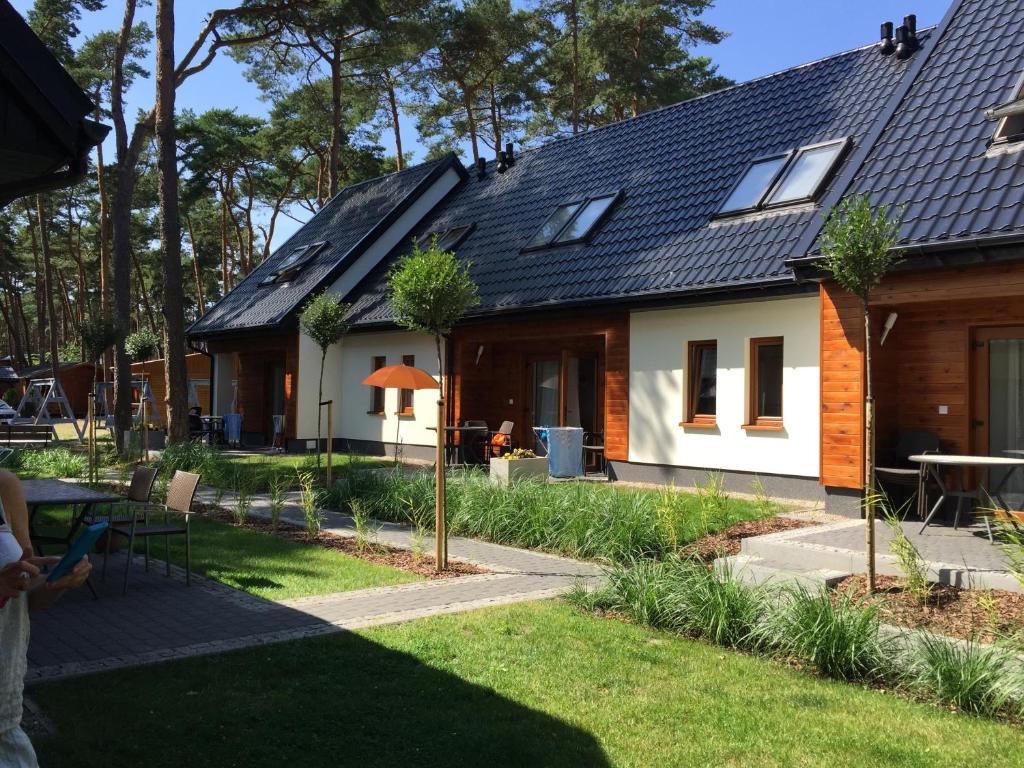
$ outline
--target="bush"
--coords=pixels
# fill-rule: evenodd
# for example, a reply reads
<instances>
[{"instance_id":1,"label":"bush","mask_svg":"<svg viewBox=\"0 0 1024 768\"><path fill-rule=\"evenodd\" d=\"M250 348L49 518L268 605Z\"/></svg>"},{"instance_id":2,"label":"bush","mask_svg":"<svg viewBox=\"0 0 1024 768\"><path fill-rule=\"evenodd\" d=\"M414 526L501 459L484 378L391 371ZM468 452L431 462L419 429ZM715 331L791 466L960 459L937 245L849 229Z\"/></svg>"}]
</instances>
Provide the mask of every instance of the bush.
<instances>
[{"instance_id":1,"label":"bush","mask_svg":"<svg viewBox=\"0 0 1024 768\"><path fill-rule=\"evenodd\" d=\"M759 513L753 504L718 495L708 504L692 495L670 491L625 490L592 483L548 484L533 480L500 487L491 483L483 472L473 469L453 476L447 487L447 511L450 534L477 536L501 543L552 551L583 558L601 558L614 562L630 562L638 556L662 557L702 535L708 530L718 530L740 520L757 518ZM432 477L423 473L407 474L399 471L349 472L337 499L343 505L359 499L373 518L431 528L434 508L434 486Z\"/></svg>"},{"instance_id":2,"label":"bush","mask_svg":"<svg viewBox=\"0 0 1024 768\"><path fill-rule=\"evenodd\" d=\"M875 606L857 607L848 596L834 602L827 591L811 592L799 586L784 592L770 618L759 630L763 643L789 656L812 665L824 675L843 680L865 679L870 680L884 679L891 674L890 660L895 657L895 643L882 640L878 610Z\"/></svg>"},{"instance_id":3,"label":"bush","mask_svg":"<svg viewBox=\"0 0 1024 768\"><path fill-rule=\"evenodd\" d=\"M177 470L196 473L200 475L204 483L217 486L231 481L232 475L229 471L229 464L218 450L199 440L169 444L155 464L161 475L169 478Z\"/></svg>"},{"instance_id":4,"label":"bush","mask_svg":"<svg viewBox=\"0 0 1024 768\"><path fill-rule=\"evenodd\" d=\"M1024 703L1024 680L1016 659L1005 650L980 646L974 643L960 643L924 634L913 654L908 674L911 685L930 693L940 700L967 712L986 715L1018 712Z\"/></svg>"}]
</instances>

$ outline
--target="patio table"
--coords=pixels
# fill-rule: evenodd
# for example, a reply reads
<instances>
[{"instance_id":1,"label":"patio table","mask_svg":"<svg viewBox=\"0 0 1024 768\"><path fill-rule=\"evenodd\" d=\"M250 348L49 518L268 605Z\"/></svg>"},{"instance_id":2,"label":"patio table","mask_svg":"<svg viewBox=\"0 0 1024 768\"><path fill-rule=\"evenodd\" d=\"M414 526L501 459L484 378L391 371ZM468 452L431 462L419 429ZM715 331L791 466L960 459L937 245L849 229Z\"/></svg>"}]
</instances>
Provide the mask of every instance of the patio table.
<instances>
[{"instance_id":1,"label":"patio table","mask_svg":"<svg viewBox=\"0 0 1024 768\"><path fill-rule=\"evenodd\" d=\"M958 528L964 499L980 500L984 494L1000 504L1003 509L1009 509L1001 496L1001 492L1012 473L1024 466L1024 458L1014 458L1007 456L982 456L943 454L920 454L910 456L909 460L924 466L940 491L939 498L928 514L921 529L922 533L948 498L957 498L957 505L954 523L954 529ZM989 492L980 482L977 491L965 491L964 473L967 468L1006 468L1010 469L996 487ZM958 478L959 490L950 490L942 478L942 467L954 469ZM923 498L925 479L923 473L919 482L919 498ZM989 537L992 541L991 529L986 518Z\"/></svg>"},{"instance_id":2,"label":"patio table","mask_svg":"<svg viewBox=\"0 0 1024 768\"><path fill-rule=\"evenodd\" d=\"M449 465L467 464L467 437L486 437L488 429L482 426L445 426L446 439L445 444L446 456L445 461ZM482 456L474 455L475 463L482 463ZM456 444L452 437L458 433L460 440ZM436 427L426 427L430 431L436 431ZM476 453L474 449L471 453Z\"/></svg>"},{"instance_id":3,"label":"patio table","mask_svg":"<svg viewBox=\"0 0 1024 768\"><path fill-rule=\"evenodd\" d=\"M29 513L29 528L31 541L39 543L59 543L69 546L76 532L96 504L113 503L121 500L120 496L106 492L95 490L83 485L59 480L44 479L40 480L22 480L22 486ZM35 529L36 517L41 507L72 507L82 505L79 512L72 520L68 533L65 537L41 536L37 534Z\"/></svg>"}]
</instances>

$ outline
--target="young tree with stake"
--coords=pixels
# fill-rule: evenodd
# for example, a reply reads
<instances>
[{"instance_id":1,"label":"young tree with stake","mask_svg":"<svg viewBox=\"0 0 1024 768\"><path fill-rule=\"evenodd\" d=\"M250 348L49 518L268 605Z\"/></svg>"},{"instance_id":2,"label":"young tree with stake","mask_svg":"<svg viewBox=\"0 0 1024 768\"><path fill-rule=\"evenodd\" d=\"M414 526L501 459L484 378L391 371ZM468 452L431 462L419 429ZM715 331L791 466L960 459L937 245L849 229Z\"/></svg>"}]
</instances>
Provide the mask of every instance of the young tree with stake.
<instances>
[{"instance_id":1,"label":"young tree with stake","mask_svg":"<svg viewBox=\"0 0 1024 768\"><path fill-rule=\"evenodd\" d=\"M447 536L444 507L444 443L445 439L444 376L442 341L449 335L457 320L469 309L479 304L478 288L469 273L469 264L461 264L453 253L439 249L436 236L425 251L416 243L411 254L403 258L389 273L389 302L399 325L414 331L432 335L435 341L439 376L439 394L438 398L435 501L436 515L436 562L439 571L447 568Z\"/></svg>"},{"instance_id":2,"label":"young tree with stake","mask_svg":"<svg viewBox=\"0 0 1024 768\"><path fill-rule=\"evenodd\" d=\"M351 306L340 301L336 295L325 290L309 300L300 314L299 323L302 332L311 338L321 350L321 357L317 406L317 465L318 471L320 463L321 418L323 395L323 380L326 356L329 347L340 342L348 329L347 314ZM334 435L329 435L327 440L332 440Z\"/></svg>"},{"instance_id":3,"label":"young tree with stake","mask_svg":"<svg viewBox=\"0 0 1024 768\"><path fill-rule=\"evenodd\" d=\"M148 416L146 412L146 398L147 376L146 365L147 361L156 357L159 353L160 337L150 329L144 327L127 337L124 342L125 351L130 359L142 363L142 372L143 388L140 392L141 403L142 441L143 461L148 460Z\"/></svg>"},{"instance_id":4,"label":"young tree with stake","mask_svg":"<svg viewBox=\"0 0 1024 768\"><path fill-rule=\"evenodd\" d=\"M864 443L866 543L868 587L870 593L875 590L875 480L874 471L875 413L872 382L872 337L869 305L871 292L901 256L895 247L900 238L901 214L885 205L874 207L866 196L856 195L846 199L835 208L826 221L822 233L823 266L839 286L860 299L863 315L865 339L865 439Z\"/></svg>"}]
</instances>

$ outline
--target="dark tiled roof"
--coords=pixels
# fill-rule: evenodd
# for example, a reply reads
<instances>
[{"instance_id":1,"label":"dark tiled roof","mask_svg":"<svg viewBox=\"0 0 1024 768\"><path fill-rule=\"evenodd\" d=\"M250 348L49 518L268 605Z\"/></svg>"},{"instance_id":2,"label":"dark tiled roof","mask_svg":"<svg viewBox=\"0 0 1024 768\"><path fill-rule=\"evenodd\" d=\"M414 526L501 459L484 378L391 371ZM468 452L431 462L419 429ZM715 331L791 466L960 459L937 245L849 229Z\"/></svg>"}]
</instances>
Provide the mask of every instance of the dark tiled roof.
<instances>
[{"instance_id":1,"label":"dark tiled roof","mask_svg":"<svg viewBox=\"0 0 1024 768\"><path fill-rule=\"evenodd\" d=\"M874 48L863 48L766 77L523 153L510 171L478 180L475 173L418 228L420 233L473 223L476 228L458 249L458 258L469 261L483 301L477 313L506 309L680 293L792 281L792 273L785 263L797 238L818 213L812 206L773 215L708 224L728 192L752 160L767 154L846 136L861 138L904 73L908 64L878 55ZM557 205L581 196L621 189L625 196L589 244L522 254L520 249ZM353 293L355 323L370 324L391 320L385 294L387 268L400 253L393 253Z\"/></svg>"},{"instance_id":2,"label":"dark tiled roof","mask_svg":"<svg viewBox=\"0 0 1024 768\"><path fill-rule=\"evenodd\" d=\"M276 326L286 319L307 297L329 281L369 243L390 218L405 209L437 174L457 161L449 157L350 186L342 190L262 264L236 286L202 318L189 328L189 335L198 336ZM260 282L297 247L326 240L329 244L289 283L261 286Z\"/></svg>"},{"instance_id":3,"label":"dark tiled roof","mask_svg":"<svg viewBox=\"0 0 1024 768\"><path fill-rule=\"evenodd\" d=\"M1015 99L1024 69L1024 3L993 0L963 0L921 72L864 164L858 170L848 191L867 194L873 202L905 206L901 241L906 245L932 245L963 239L1024 234L1024 152L986 155L997 124L986 119L984 109Z\"/></svg>"}]
</instances>

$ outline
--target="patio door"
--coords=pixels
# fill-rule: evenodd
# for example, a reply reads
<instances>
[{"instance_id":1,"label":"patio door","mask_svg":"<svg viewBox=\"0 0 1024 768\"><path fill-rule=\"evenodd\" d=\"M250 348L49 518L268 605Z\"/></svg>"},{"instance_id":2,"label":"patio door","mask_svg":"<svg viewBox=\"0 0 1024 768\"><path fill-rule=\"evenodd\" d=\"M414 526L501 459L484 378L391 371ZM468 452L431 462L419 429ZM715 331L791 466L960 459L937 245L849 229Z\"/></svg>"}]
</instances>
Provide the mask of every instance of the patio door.
<instances>
[{"instance_id":1,"label":"patio door","mask_svg":"<svg viewBox=\"0 0 1024 768\"><path fill-rule=\"evenodd\" d=\"M1024 327L978 328L974 334L973 355L975 387L972 422L974 450L983 455L1024 457ZM1024 476L1017 470L1006 482L1002 494L1007 503L1018 509L1024 504ZM990 488L999 486L1006 478L1007 469L991 470L988 482Z\"/></svg>"},{"instance_id":2,"label":"patio door","mask_svg":"<svg viewBox=\"0 0 1024 768\"><path fill-rule=\"evenodd\" d=\"M531 395L530 428L536 427L559 426L561 422L561 362L557 359L544 359L531 362ZM532 434L528 437L535 439Z\"/></svg>"},{"instance_id":3,"label":"patio door","mask_svg":"<svg viewBox=\"0 0 1024 768\"><path fill-rule=\"evenodd\" d=\"M532 359L529 366L530 402L529 427L573 426L582 428L587 432L595 432L597 427L598 387L598 362L596 357L575 355L565 350L558 358L548 357Z\"/></svg>"}]
</instances>

